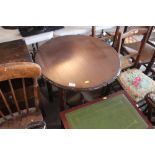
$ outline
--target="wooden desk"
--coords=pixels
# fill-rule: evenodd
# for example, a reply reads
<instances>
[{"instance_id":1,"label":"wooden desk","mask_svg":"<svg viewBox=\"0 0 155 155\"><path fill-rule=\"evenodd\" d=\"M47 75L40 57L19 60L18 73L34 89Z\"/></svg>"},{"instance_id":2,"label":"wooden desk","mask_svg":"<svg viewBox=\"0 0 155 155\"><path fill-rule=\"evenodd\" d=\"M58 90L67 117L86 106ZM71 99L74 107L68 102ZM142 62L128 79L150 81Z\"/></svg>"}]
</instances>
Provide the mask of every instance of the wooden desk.
<instances>
[{"instance_id":1,"label":"wooden desk","mask_svg":"<svg viewBox=\"0 0 155 155\"><path fill-rule=\"evenodd\" d=\"M7 42L1 43L0 44L0 64L10 63L13 62L30 62L32 61L28 50L26 45L24 41L22 40L16 40L14 41Z\"/></svg>"},{"instance_id":2,"label":"wooden desk","mask_svg":"<svg viewBox=\"0 0 155 155\"><path fill-rule=\"evenodd\" d=\"M36 56L36 61L41 67L43 76L55 85L59 87L64 89L85 90L91 90L99 88L106 85L115 79L118 75L120 71L120 62L119 58L115 49L96 38L91 37L87 36L75 35L77 36L65 36L52 39L40 47L38 52Z\"/></svg>"},{"instance_id":3,"label":"wooden desk","mask_svg":"<svg viewBox=\"0 0 155 155\"><path fill-rule=\"evenodd\" d=\"M136 104L123 90L122 92L118 92L107 97L107 99L100 99L96 101L78 106L64 111L60 113L60 116L65 128L84 129L138 129L153 128L151 124L138 108L137 109Z\"/></svg>"}]
</instances>

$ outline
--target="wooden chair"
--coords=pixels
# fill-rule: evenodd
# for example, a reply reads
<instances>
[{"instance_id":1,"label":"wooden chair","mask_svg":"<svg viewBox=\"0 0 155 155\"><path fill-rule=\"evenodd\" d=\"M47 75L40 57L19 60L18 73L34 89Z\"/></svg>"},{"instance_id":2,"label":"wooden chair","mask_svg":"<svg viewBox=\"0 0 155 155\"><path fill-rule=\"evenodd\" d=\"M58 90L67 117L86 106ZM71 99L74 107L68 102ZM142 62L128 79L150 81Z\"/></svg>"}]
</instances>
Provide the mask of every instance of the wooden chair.
<instances>
[{"instance_id":1,"label":"wooden chair","mask_svg":"<svg viewBox=\"0 0 155 155\"><path fill-rule=\"evenodd\" d=\"M122 70L124 70L131 67L135 65L136 66L137 66L140 60L138 59L140 59L142 54L146 54L144 52L142 53L143 50L148 37L148 33L150 32L150 28L138 28L134 29L131 29L130 31L123 33L124 32L119 32L118 36L116 37L116 41L115 41L113 46L116 50L120 56L121 66ZM125 53L125 55L122 51L122 47L127 49L126 45L123 44L124 41L124 43L127 42L135 42L135 40L133 40L133 36L137 35L135 36L140 35L144 36L143 37L142 41L141 41L139 46L140 46L139 50L137 51L132 49L131 51L130 49L130 53Z\"/></svg>"},{"instance_id":2,"label":"wooden chair","mask_svg":"<svg viewBox=\"0 0 155 155\"><path fill-rule=\"evenodd\" d=\"M151 32L151 27L143 28L139 27L141 28L132 29L128 32L125 33L126 35L127 36L131 34L132 35L143 35L143 38L141 42L140 43L140 47L138 52L135 50L134 50L127 55L126 57L135 58L133 62L134 62L133 65L135 68L129 69L128 70L123 72L119 75L118 80L123 89L132 97L135 102L137 102L137 106L140 108L145 106L147 105L143 102L144 100L145 95L150 92L155 91L155 81L153 80L142 72L143 71L138 70L140 62L140 59L146 43L149 36L150 30ZM121 46L121 44L119 47L120 50ZM146 111L146 108L145 109Z\"/></svg>"},{"instance_id":3,"label":"wooden chair","mask_svg":"<svg viewBox=\"0 0 155 155\"><path fill-rule=\"evenodd\" d=\"M40 66L34 63L28 62L14 62L10 63L2 64L0 66L0 115L1 116L0 121L0 128L26 128L29 123L43 120L42 114L41 113L39 109L40 105L39 102L38 85L37 81L38 75L39 77L41 73L41 69ZM20 83L22 85L19 87ZM32 85L30 84L32 81Z\"/></svg>"},{"instance_id":4,"label":"wooden chair","mask_svg":"<svg viewBox=\"0 0 155 155\"><path fill-rule=\"evenodd\" d=\"M127 29L131 29L128 31L132 30L131 31L135 29L135 30L137 29L142 30L141 32L143 33L137 33L135 37L135 41L131 41L125 42L124 43L122 46L122 47L127 54L134 54L136 55L132 58L136 61L136 65L148 64L150 61L153 55L155 48L149 44L147 42L153 28L151 25L151 27L145 26L146 27L141 27L129 28ZM148 29L148 31L145 31L145 29Z\"/></svg>"},{"instance_id":5,"label":"wooden chair","mask_svg":"<svg viewBox=\"0 0 155 155\"><path fill-rule=\"evenodd\" d=\"M121 28L120 26L119 32L126 33L126 32L131 30L134 29L141 28L145 28L143 27L129 26L122 26ZM137 40L133 37L135 36L130 36L128 37L127 37L122 40L122 44L124 44L125 42L125 44L137 42ZM105 32L109 35L113 36L116 34L113 32Z\"/></svg>"},{"instance_id":6,"label":"wooden chair","mask_svg":"<svg viewBox=\"0 0 155 155\"><path fill-rule=\"evenodd\" d=\"M151 92L155 91L155 81L153 80L142 72L142 71L136 68L131 68L133 69L128 69L128 70L121 73L117 79L120 84L125 91L132 97L135 102L137 102L137 105L139 108L143 108L143 110L146 112L147 110L147 105L144 101L145 96L150 92ZM144 109L143 107L145 107Z\"/></svg>"}]
</instances>

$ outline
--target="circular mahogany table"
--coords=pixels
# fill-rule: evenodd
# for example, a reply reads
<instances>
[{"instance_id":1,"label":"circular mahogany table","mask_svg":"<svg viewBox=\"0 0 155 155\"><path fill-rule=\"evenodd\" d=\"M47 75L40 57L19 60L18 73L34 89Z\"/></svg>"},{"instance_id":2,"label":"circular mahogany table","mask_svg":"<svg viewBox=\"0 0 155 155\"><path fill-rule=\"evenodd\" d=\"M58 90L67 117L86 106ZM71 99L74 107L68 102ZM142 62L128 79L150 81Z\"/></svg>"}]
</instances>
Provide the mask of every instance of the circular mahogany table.
<instances>
[{"instance_id":1,"label":"circular mahogany table","mask_svg":"<svg viewBox=\"0 0 155 155\"><path fill-rule=\"evenodd\" d=\"M106 85L115 79L118 75L120 71L120 61L117 53L114 48L113 48L102 41L94 37L77 35L78 36L65 36L52 39L47 42L40 47L38 52L36 56L36 62L39 63L42 69L42 73L44 77L55 85L59 87L64 89L85 90L91 90L99 88Z\"/></svg>"}]
</instances>

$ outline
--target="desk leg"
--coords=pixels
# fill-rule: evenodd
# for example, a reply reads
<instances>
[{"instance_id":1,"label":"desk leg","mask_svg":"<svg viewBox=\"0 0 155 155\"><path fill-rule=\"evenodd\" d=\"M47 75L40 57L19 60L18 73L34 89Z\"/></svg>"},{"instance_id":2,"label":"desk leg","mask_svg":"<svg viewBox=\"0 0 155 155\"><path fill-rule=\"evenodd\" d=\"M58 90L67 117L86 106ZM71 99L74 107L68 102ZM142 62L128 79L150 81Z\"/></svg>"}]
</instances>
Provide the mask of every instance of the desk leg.
<instances>
[{"instance_id":1,"label":"desk leg","mask_svg":"<svg viewBox=\"0 0 155 155\"><path fill-rule=\"evenodd\" d=\"M63 111L65 109L66 105L66 90L59 88L59 95L60 101L59 99L60 103L60 111Z\"/></svg>"},{"instance_id":2,"label":"desk leg","mask_svg":"<svg viewBox=\"0 0 155 155\"><path fill-rule=\"evenodd\" d=\"M32 59L35 63L35 55L36 49L33 43L32 45L32 49L33 49L32 55Z\"/></svg>"},{"instance_id":3,"label":"desk leg","mask_svg":"<svg viewBox=\"0 0 155 155\"><path fill-rule=\"evenodd\" d=\"M48 91L49 101L53 101L53 95L52 91L53 93L52 88L52 86L48 81L46 82Z\"/></svg>"},{"instance_id":4,"label":"desk leg","mask_svg":"<svg viewBox=\"0 0 155 155\"><path fill-rule=\"evenodd\" d=\"M104 96L108 96L110 92L111 84L107 84L107 86L105 86L105 92Z\"/></svg>"},{"instance_id":5,"label":"desk leg","mask_svg":"<svg viewBox=\"0 0 155 155\"><path fill-rule=\"evenodd\" d=\"M36 48L38 51L39 47L39 44L37 42L36 44Z\"/></svg>"},{"instance_id":6,"label":"desk leg","mask_svg":"<svg viewBox=\"0 0 155 155\"><path fill-rule=\"evenodd\" d=\"M35 63L35 57L37 53L39 47L37 42L36 44L32 44L32 50L33 48L32 57L32 58Z\"/></svg>"}]
</instances>

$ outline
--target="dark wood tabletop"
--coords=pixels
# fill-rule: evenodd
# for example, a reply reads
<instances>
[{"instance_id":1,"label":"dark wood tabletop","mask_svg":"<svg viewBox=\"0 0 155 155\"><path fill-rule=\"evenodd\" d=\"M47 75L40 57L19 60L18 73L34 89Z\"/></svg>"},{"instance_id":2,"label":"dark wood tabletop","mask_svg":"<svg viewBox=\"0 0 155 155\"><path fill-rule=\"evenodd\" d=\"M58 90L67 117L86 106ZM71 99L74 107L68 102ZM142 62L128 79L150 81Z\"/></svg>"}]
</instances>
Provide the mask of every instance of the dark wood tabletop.
<instances>
[{"instance_id":1,"label":"dark wood tabletop","mask_svg":"<svg viewBox=\"0 0 155 155\"><path fill-rule=\"evenodd\" d=\"M39 48L39 51L36 56L36 62L40 65L42 69L42 73L44 77L57 86L63 88L67 89L88 90L99 88L106 85L116 78L119 73L120 69L120 63L118 55L114 48L113 48L102 41L94 37L77 35L78 36L65 36L52 39L44 44Z\"/></svg>"},{"instance_id":2,"label":"dark wood tabletop","mask_svg":"<svg viewBox=\"0 0 155 155\"><path fill-rule=\"evenodd\" d=\"M14 40L16 41L4 42L5 43L0 43L0 64L2 64L14 62L30 62L32 61L28 50L24 40Z\"/></svg>"}]
</instances>

